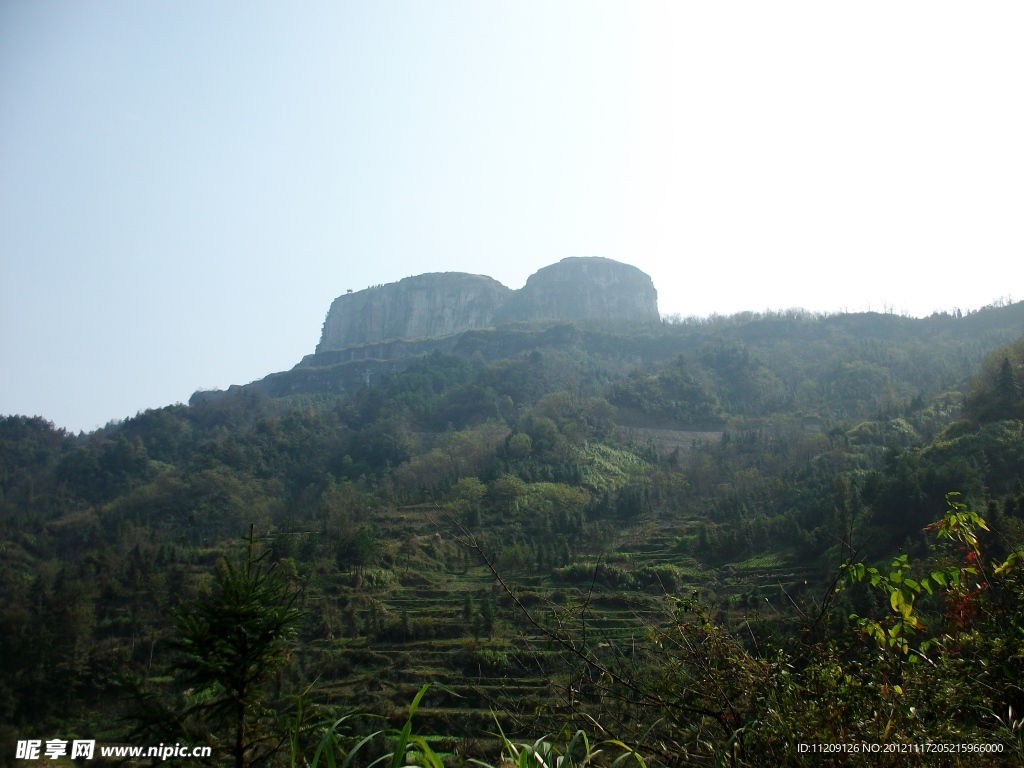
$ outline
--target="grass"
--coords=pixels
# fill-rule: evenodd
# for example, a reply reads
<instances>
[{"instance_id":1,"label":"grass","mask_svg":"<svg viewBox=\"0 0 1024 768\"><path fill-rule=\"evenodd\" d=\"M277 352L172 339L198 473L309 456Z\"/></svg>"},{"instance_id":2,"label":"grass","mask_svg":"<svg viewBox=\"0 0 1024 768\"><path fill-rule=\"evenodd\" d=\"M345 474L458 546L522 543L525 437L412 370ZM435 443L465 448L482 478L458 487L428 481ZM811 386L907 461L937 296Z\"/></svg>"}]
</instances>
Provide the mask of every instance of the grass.
<instances>
[{"instance_id":1,"label":"grass","mask_svg":"<svg viewBox=\"0 0 1024 768\"><path fill-rule=\"evenodd\" d=\"M793 563L792 558L788 555L776 552L771 552L754 556L743 561L729 564L736 569L748 570L782 568L790 567Z\"/></svg>"}]
</instances>

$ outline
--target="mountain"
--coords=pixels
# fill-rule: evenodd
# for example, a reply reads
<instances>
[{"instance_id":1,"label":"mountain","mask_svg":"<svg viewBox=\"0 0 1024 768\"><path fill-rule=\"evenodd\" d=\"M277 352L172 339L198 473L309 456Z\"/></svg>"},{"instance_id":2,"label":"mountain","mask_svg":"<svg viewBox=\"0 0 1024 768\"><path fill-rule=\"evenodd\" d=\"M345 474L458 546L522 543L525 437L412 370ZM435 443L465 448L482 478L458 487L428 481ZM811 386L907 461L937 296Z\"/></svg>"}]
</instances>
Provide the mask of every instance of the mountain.
<instances>
[{"instance_id":1,"label":"mountain","mask_svg":"<svg viewBox=\"0 0 1024 768\"><path fill-rule=\"evenodd\" d=\"M732 355L750 355L754 350L777 382L768 388L784 387L790 402L802 401L814 411L825 405L832 413L836 404L829 393L837 387L849 393L858 389L863 408L875 401L877 385L921 393L956 386L988 351L1016 340L1024 329L1024 301L1004 307L988 307L960 316L940 312L924 319L874 313L818 315L797 310L768 314L746 313L703 320L647 322L639 308L630 322L608 315L514 322L507 317L529 318L556 291L570 292L561 285L572 269L611 265L610 273L622 267L618 282L601 283L593 274L575 300L566 299L562 311L580 316L600 305L613 312L615 297L627 297L632 284L634 309L642 306L640 288L649 278L637 269L603 259L567 259L541 270L491 318L494 325L427 337L387 338L325 350L323 342L290 370L272 373L247 385L233 385L228 392L243 389L278 397L306 394L352 393L433 353L494 361L541 349L588 357L617 378L638 367L663 364L680 356L703 356L706 365L720 369L715 374L749 414L752 405L742 377L729 369ZM189 401L193 405L223 396L221 391L199 391ZM395 296L403 284L415 286L418 277L391 284ZM463 274L468 285L491 278ZM451 274L419 276L423 278L451 278ZM631 272L640 277L631 283L624 278ZM844 414L851 399L842 397Z\"/></svg>"},{"instance_id":2,"label":"mountain","mask_svg":"<svg viewBox=\"0 0 1024 768\"><path fill-rule=\"evenodd\" d=\"M424 274L340 296L332 304L323 327L321 339L316 349L317 353L344 349L354 345L399 338L414 339L448 335L462 331L493 325L497 312L514 292L490 277L454 272Z\"/></svg>"},{"instance_id":3,"label":"mountain","mask_svg":"<svg viewBox=\"0 0 1024 768\"><path fill-rule=\"evenodd\" d=\"M793 744L823 744L837 732L867 744L889 729L892 743L1010 744L1015 736L992 715L1024 710L1024 399L1024 303L919 319L880 314L818 315L796 311L654 323L613 320L614 295L642 307L644 282L626 280L632 268L599 260L569 260L540 271L520 292L507 291L486 277L429 275L402 282L415 311L392 304L391 332L458 327L453 314L490 313L489 325L426 338L384 338L311 354L289 372L144 413L88 435L71 435L39 417L0 417L0 755L13 755L21 733L78 734L104 744L142 739L211 744L223 756L238 742L220 714L226 701L242 701L252 743L295 745L260 763L284 768L333 738L325 725L358 712L335 735L348 756L391 748L364 740L368 731L402 723L414 700L417 732L440 750L498 762L495 726L514 739L611 726L653 766L679 765L680 754L706 755L745 765L795 765ZM211 669L238 678L224 638L242 638L235 615L252 624L284 616L255 657L269 672L238 697L224 683L199 689L191 669L212 640ZM446 284L453 316L436 321L425 308ZM967 753L949 765L998 764ZM496 310L485 304L488 291L506 297Z\"/></svg>"},{"instance_id":4,"label":"mountain","mask_svg":"<svg viewBox=\"0 0 1024 768\"><path fill-rule=\"evenodd\" d=\"M540 270L530 277L522 290L513 291L490 277L461 273L429 273L339 296L332 304L324 325L317 353L341 350L351 346L393 339L416 339L438 337L509 322L558 319L579 320L614 319L647 322L658 322L657 293L650 277L635 267L601 257L568 258Z\"/></svg>"}]
</instances>

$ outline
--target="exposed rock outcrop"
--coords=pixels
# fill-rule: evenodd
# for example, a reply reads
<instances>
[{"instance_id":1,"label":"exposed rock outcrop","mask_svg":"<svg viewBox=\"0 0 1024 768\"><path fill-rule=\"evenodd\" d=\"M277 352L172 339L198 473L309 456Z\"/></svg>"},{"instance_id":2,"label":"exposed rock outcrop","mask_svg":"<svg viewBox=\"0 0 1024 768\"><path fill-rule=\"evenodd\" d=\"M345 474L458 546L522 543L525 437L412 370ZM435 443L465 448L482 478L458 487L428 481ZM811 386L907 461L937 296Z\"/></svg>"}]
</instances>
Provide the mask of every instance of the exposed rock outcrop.
<instances>
[{"instance_id":1,"label":"exposed rock outcrop","mask_svg":"<svg viewBox=\"0 0 1024 768\"><path fill-rule=\"evenodd\" d=\"M657 292L650 277L635 267L602 257L571 257L539 270L530 277L522 289L514 293L499 315L501 321L516 321L549 319L586 320L613 318L644 322L657 322L660 318L657 303Z\"/></svg>"},{"instance_id":2,"label":"exposed rock outcrop","mask_svg":"<svg viewBox=\"0 0 1024 768\"><path fill-rule=\"evenodd\" d=\"M643 322L658 321L657 293L649 276L635 267L600 257L565 258L534 273L520 291L513 291L490 277L460 273L430 273L340 296L333 302L324 324L317 354L390 339L416 339L437 337L509 322L553 319L582 320L612 318Z\"/></svg>"},{"instance_id":3,"label":"exposed rock outcrop","mask_svg":"<svg viewBox=\"0 0 1024 768\"><path fill-rule=\"evenodd\" d=\"M381 340L400 338L411 339L435 337L493 325L496 312L505 304L512 291L491 277L462 273L428 273L388 284L341 296L334 300L324 324L321 340L317 347L318 353Z\"/></svg>"}]
</instances>

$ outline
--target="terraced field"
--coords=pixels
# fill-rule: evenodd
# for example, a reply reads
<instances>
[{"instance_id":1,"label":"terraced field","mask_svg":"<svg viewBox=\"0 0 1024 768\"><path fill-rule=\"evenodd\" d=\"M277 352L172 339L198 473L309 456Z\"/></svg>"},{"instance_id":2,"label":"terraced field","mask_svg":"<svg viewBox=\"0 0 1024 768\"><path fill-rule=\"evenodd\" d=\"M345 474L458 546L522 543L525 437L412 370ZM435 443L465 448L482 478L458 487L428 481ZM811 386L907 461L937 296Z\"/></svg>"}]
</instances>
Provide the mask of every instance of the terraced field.
<instances>
[{"instance_id":1,"label":"terraced field","mask_svg":"<svg viewBox=\"0 0 1024 768\"><path fill-rule=\"evenodd\" d=\"M334 627L314 648L322 676L319 689L330 701L388 717L396 726L403 721L410 701L423 683L441 683L428 693L416 717L419 731L476 739L493 730L496 716L508 732L530 732L528 717L540 708L562 703L566 687L554 651L485 566L454 555L458 545L438 530L422 506L381 513L378 523L403 544L392 570L386 574L334 573L324 594L325 603L333 605ZM647 520L621 532L616 546L604 554L540 573L522 569L503 573L504 580L539 623L551 625L559 615L571 631L582 632L584 603L589 646L598 649L638 642L667 616L667 595L689 596L696 588L724 619L739 619L756 610L769 618L786 610L785 604L801 593L812 574L777 555L706 569L679 553L679 522ZM490 627L484 617L486 603L493 609Z\"/></svg>"}]
</instances>

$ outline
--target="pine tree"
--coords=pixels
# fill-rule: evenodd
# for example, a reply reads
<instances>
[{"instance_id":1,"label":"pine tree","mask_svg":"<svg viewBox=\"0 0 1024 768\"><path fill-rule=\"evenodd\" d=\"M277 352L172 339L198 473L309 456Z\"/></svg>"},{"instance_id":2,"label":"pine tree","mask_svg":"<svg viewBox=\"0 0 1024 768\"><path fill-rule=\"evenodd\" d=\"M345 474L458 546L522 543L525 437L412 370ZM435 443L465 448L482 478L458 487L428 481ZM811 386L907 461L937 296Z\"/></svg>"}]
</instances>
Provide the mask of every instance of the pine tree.
<instances>
[{"instance_id":1,"label":"pine tree","mask_svg":"<svg viewBox=\"0 0 1024 768\"><path fill-rule=\"evenodd\" d=\"M263 562L269 551L257 554L255 536L251 527L245 559L236 566L227 556L216 572L214 592L176 610L177 638L170 645L182 654L172 669L183 674L186 683L192 686L200 702L188 713L205 717L212 725L226 725L232 734L230 750L236 768L243 768L266 757L258 753L266 724L262 702L266 695L266 685L288 660L301 613L294 605L299 593L293 590L275 567L265 568Z\"/></svg>"},{"instance_id":2,"label":"pine tree","mask_svg":"<svg viewBox=\"0 0 1024 768\"><path fill-rule=\"evenodd\" d=\"M1002 405L1008 412L1012 410L1020 396L1020 387L1017 382L1014 373L1009 357L1004 357L1000 369L997 381L997 392Z\"/></svg>"}]
</instances>

